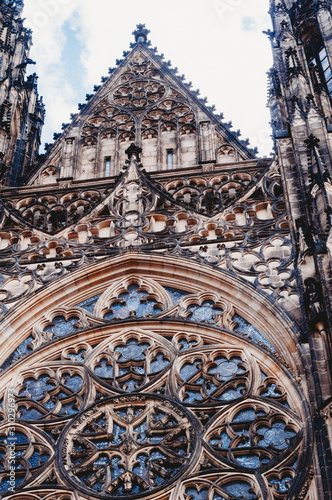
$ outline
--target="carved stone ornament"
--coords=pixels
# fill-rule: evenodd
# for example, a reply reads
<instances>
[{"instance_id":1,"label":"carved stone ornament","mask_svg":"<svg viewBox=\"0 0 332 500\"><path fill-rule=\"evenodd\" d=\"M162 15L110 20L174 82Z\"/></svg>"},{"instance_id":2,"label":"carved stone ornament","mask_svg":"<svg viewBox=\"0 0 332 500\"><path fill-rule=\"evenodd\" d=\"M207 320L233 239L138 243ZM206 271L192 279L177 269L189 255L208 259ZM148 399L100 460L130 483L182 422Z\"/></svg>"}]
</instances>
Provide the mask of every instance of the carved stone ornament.
<instances>
[{"instance_id":1,"label":"carved stone ornament","mask_svg":"<svg viewBox=\"0 0 332 500\"><path fill-rule=\"evenodd\" d=\"M143 396L131 395L110 398L90 408L77 419L72 421L64 437L61 452L63 460L63 471L69 481L77 488L88 492L99 498L138 498L150 494L175 482L190 465L192 457L197 447L197 437L194 432L193 422L190 414L170 400L159 396L147 394Z\"/></svg>"}]
</instances>

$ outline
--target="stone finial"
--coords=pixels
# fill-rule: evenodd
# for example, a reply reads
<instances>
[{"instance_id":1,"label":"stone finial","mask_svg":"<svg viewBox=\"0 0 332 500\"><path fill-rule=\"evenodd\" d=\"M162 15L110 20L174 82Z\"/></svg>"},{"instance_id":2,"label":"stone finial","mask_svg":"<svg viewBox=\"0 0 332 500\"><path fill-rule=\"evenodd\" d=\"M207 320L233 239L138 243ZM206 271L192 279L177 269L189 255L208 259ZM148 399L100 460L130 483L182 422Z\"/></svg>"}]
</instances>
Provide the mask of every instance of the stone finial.
<instances>
[{"instance_id":1,"label":"stone finial","mask_svg":"<svg viewBox=\"0 0 332 500\"><path fill-rule=\"evenodd\" d=\"M23 0L6 0L3 2L13 9L15 9L15 11L17 14L21 14L21 11L22 13L24 7L24 3Z\"/></svg>"},{"instance_id":2,"label":"stone finial","mask_svg":"<svg viewBox=\"0 0 332 500\"><path fill-rule=\"evenodd\" d=\"M148 40L148 34L151 32L145 26L145 24L139 24L138 23L137 28L132 34L136 37L135 38L136 43L146 43Z\"/></svg>"},{"instance_id":3,"label":"stone finial","mask_svg":"<svg viewBox=\"0 0 332 500\"><path fill-rule=\"evenodd\" d=\"M309 136L304 142L309 150L313 149L319 146L320 140L312 134L309 135Z\"/></svg>"},{"instance_id":4,"label":"stone finial","mask_svg":"<svg viewBox=\"0 0 332 500\"><path fill-rule=\"evenodd\" d=\"M142 152L142 148L139 147L132 143L129 148L125 151L125 153L130 161L132 158L138 161L139 163L140 159L140 155Z\"/></svg>"}]
</instances>

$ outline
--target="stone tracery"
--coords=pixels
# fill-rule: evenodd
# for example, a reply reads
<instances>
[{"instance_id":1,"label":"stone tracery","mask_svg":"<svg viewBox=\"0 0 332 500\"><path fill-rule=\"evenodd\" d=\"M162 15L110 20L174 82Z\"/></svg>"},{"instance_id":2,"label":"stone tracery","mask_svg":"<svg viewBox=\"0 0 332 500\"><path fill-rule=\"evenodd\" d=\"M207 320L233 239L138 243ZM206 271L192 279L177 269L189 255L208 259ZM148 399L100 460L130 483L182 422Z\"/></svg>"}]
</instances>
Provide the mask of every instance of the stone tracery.
<instances>
[{"instance_id":1,"label":"stone tracery","mask_svg":"<svg viewBox=\"0 0 332 500\"><path fill-rule=\"evenodd\" d=\"M152 331L147 318L136 316L139 325L110 333L123 319L115 317L112 324L104 322L94 326L103 335L98 342L90 325L85 342L77 342L74 330L53 337L54 353L46 364L38 349L22 359L23 365L15 382L19 423L28 423L49 435L58 427L49 445L51 450L55 443L64 458L57 480L94 498L132 498L155 495L160 488L169 492L161 498L193 500L230 499L237 495L250 499L266 498L266 489L274 490L276 498L285 498L295 480L296 471L295 456L303 446L303 426L298 410L296 391L290 397L285 388L290 382L286 375L259 362L253 346L240 348L230 332L222 334L224 340L209 339L205 331L203 343L201 334L206 324L213 329L213 323L198 316L190 319L190 299L196 311L198 303L206 304L204 293L197 302L197 294L185 294L179 290L168 289L172 296L165 301L172 310L187 311L181 331L170 337L162 330ZM90 311L101 311L116 289L120 294L127 281L113 283L104 295L85 302ZM236 329L240 324L221 318L232 311L225 301L218 301L220 320ZM141 288L159 295L159 300L168 293L152 281L140 284ZM230 467L230 471L213 480L210 462L217 468ZM186 332L186 325L195 325L197 333ZM175 481L180 475L186 478L186 470L189 474L182 484ZM253 471L260 475L260 484L256 481ZM37 478L37 469L27 473ZM32 361L35 367L33 372L27 368ZM68 325L62 316L58 324ZM125 315L126 321L133 321L133 317ZM136 283L134 276L126 283ZM50 453L40 464L46 464ZM214 303L208 300L209 310ZM168 316L163 325L172 320ZM64 425L71 420L70 428ZM139 285L134 285L136 294Z\"/></svg>"}]
</instances>

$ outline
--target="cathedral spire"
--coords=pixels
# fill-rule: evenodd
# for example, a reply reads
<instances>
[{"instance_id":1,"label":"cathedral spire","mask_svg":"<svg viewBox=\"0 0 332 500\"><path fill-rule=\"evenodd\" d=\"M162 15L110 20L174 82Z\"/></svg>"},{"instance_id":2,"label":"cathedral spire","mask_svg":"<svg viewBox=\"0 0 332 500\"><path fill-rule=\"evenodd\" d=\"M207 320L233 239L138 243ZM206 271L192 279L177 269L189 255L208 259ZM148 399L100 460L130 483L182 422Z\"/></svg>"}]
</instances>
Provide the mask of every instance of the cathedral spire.
<instances>
[{"instance_id":1,"label":"cathedral spire","mask_svg":"<svg viewBox=\"0 0 332 500\"><path fill-rule=\"evenodd\" d=\"M35 63L28 57L32 43L31 36L31 31L24 27L21 15L24 5L23 0L6 0L0 3L0 43L2 54L0 61L0 153L1 157L0 166L0 184L17 185L21 177L30 171L37 158L42 126L44 118L44 107L41 99L39 99L37 88L37 74L26 76L27 65Z\"/></svg>"},{"instance_id":2,"label":"cathedral spire","mask_svg":"<svg viewBox=\"0 0 332 500\"><path fill-rule=\"evenodd\" d=\"M13 9L17 15L21 14L23 10L24 6L24 1L22 0L4 0L4 3Z\"/></svg>"}]
</instances>

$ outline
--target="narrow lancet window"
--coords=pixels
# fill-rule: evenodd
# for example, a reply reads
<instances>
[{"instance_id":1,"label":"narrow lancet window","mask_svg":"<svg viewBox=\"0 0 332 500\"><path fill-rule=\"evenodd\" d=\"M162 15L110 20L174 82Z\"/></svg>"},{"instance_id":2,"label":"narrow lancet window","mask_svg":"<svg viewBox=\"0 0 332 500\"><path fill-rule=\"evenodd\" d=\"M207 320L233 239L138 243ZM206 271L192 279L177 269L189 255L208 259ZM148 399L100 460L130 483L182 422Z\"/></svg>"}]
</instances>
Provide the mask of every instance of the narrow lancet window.
<instances>
[{"instance_id":1,"label":"narrow lancet window","mask_svg":"<svg viewBox=\"0 0 332 500\"><path fill-rule=\"evenodd\" d=\"M110 176L111 162L111 157L107 156L106 158L105 156L104 168L104 175L105 177L109 177Z\"/></svg>"},{"instance_id":2,"label":"narrow lancet window","mask_svg":"<svg viewBox=\"0 0 332 500\"><path fill-rule=\"evenodd\" d=\"M324 47L319 51L318 56L321 66L321 68L328 91L328 92L331 96L332 92L332 73L325 47Z\"/></svg>"},{"instance_id":3,"label":"narrow lancet window","mask_svg":"<svg viewBox=\"0 0 332 500\"><path fill-rule=\"evenodd\" d=\"M168 170L172 170L173 168L173 150L167 150L167 168Z\"/></svg>"},{"instance_id":4,"label":"narrow lancet window","mask_svg":"<svg viewBox=\"0 0 332 500\"><path fill-rule=\"evenodd\" d=\"M307 58L312 75L314 75L313 82L315 87L324 86L331 98L332 96L332 71L331 66L327 52L322 40L320 37L315 37L311 42L306 48ZM316 80L319 79L319 82Z\"/></svg>"}]
</instances>

